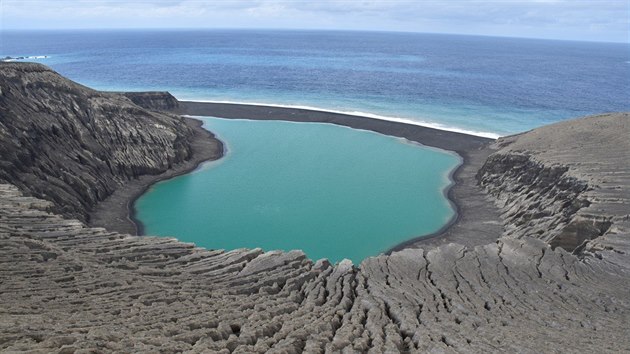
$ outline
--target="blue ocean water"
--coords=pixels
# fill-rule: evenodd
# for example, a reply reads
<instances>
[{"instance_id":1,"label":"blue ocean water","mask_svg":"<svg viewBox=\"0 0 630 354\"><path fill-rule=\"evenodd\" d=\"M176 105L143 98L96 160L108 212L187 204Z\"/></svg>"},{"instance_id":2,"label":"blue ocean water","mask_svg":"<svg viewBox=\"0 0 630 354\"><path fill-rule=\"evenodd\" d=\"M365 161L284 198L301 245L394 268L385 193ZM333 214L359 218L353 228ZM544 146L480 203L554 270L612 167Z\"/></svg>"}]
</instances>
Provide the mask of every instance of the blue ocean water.
<instances>
[{"instance_id":1,"label":"blue ocean water","mask_svg":"<svg viewBox=\"0 0 630 354\"><path fill-rule=\"evenodd\" d=\"M24 32L2 31L0 35L0 56L49 56L34 60L48 65L71 79L96 88L112 90L168 90L181 99L262 103L313 107L346 112L361 112L373 115L404 119L492 136L515 133L564 119L601 112L630 110L630 44L624 44L404 33L319 31L227 30L181 31L36 31Z\"/></svg>"}]
</instances>

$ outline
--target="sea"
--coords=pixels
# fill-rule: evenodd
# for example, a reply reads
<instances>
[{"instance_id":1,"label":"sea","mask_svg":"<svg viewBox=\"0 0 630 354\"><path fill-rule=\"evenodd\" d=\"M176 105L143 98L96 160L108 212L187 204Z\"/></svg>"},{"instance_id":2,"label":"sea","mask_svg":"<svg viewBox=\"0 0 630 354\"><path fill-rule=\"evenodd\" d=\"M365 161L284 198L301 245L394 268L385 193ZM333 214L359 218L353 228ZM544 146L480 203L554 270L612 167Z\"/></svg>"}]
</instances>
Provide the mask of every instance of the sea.
<instances>
[{"instance_id":1,"label":"sea","mask_svg":"<svg viewBox=\"0 0 630 354\"><path fill-rule=\"evenodd\" d=\"M385 32L261 30L144 30L0 31L0 57L18 57L45 64L72 80L100 90L127 91L167 90L181 100L259 104L316 109L409 123L493 138L517 133L567 119L598 113L630 110L630 44L453 35ZM266 250L302 249L312 259L327 258L334 262L347 257L357 264L366 257L379 254L405 240L437 231L456 215L453 206L445 197L452 171L461 161L451 153L368 132L323 124L232 120L204 117L204 124L226 144L226 156L219 161L207 163L193 173L156 184L134 206L148 234L171 236L211 249L262 248Z\"/></svg>"},{"instance_id":2,"label":"sea","mask_svg":"<svg viewBox=\"0 0 630 354\"><path fill-rule=\"evenodd\" d=\"M17 31L0 31L0 56L28 56L85 85L104 90L168 90L180 99L193 100L256 103L317 108L406 121L493 137L517 133L562 120L595 113L630 110L630 45L626 43L605 43L410 33L331 31L221 30L191 31L187 30Z\"/></svg>"}]
</instances>

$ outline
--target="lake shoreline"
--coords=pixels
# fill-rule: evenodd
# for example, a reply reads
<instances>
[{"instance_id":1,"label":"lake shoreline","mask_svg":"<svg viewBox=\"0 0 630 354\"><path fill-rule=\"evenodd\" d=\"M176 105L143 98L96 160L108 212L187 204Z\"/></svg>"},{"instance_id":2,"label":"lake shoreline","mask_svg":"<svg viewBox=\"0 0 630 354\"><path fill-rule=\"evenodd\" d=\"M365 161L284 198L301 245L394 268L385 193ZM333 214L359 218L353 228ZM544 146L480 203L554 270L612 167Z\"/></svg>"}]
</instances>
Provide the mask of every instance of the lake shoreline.
<instances>
[{"instance_id":1,"label":"lake shoreline","mask_svg":"<svg viewBox=\"0 0 630 354\"><path fill-rule=\"evenodd\" d=\"M432 248L439 245L454 242L470 246L479 245L496 240L502 232L499 214L496 207L476 185L475 175L491 152L488 146L493 140L488 138L404 123L330 112L293 108L239 104L179 101L178 107L171 112L182 115L194 132L191 143L193 153L191 159L159 175L146 175L125 183L109 197L98 204L90 214L89 225L93 227L103 227L113 231L135 235L145 235L144 225L136 218L135 203L153 184L192 172L205 162L217 160L224 156L224 144L209 131L202 127L203 123L194 116L208 116L231 119L275 120L302 122L329 123L401 138L426 146L453 152L461 158L461 163L449 173L450 184L443 192L445 197L454 209L454 216L438 230L430 234L414 236L383 251L385 255L408 248Z\"/></svg>"},{"instance_id":2,"label":"lake shoreline","mask_svg":"<svg viewBox=\"0 0 630 354\"><path fill-rule=\"evenodd\" d=\"M248 104L210 102L190 101L179 101L179 106L173 113L191 116L209 116L221 118L262 120L278 120L298 122L310 122L335 124L357 129L367 130L387 135L403 138L429 146L451 151L458 153L480 148L495 140L493 139L464 133L395 121L327 111L302 108Z\"/></svg>"},{"instance_id":3,"label":"lake shoreline","mask_svg":"<svg viewBox=\"0 0 630 354\"><path fill-rule=\"evenodd\" d=\"M443 196L446 198L453 209L454 213L447 223L434 232L429 234L414 237L406 241L400 243L388 249L384 254L389 255L394 252L400 251L418 244L440 236L444 234L446 230L450 229L454 225L460 220L461 207L453 195L453 187L457 184L455 180L455 176L458 176L461 170L467 162L466 157L457 154L461 160L457 167L450 171L448 177L450 183L443 191Z\"/></svg>"},{"instance_id":4,"label":"lake shoreline","mask_svg":"<svg viewBox=\"0 0 630 354\"><path fill-rule=\"evenodd\" d=\"M477 187L475 175L491 151L488 146L494 140L489 138L398 122L338 113L297 108L243 104L206 102L179 101L179 106L173 113L189 116L206 116L231 119L276 120L303 122L329 123L357 129L366 130L401 138L427 146L454 152L462 159L461 164L449 173L450 185L442 192L454 209L454 215L447 223L434 233L413 237L382 252L387 254L407 248L430 247L446 243L455 242L470 246L496 241L502 231L498 210L494 204L487 199L485 193Z\"/></svg>"},{"instance_id":5,"label":"lake shoreline","mask_svg":"<svg viewBox=\"0 0 630 354\"><path fill-rule=\"evenodd\" d=\"M175 166L163 173L156 175L143 175L136 179L128 181L117 189L113 194L103 201L99 202L90 213L89 226L94 227L102 227L112 231L134 235L144 235L144 226L141 221L137 219L134 205L137 199L156 183L189 173L195 170L204 162L217 160L224 156L224 144L209 131L202 127L203 122L199 120L185 117L185 121L194 132L191 141L192 157L188 160Z\"/></svg>"}]
</instances>

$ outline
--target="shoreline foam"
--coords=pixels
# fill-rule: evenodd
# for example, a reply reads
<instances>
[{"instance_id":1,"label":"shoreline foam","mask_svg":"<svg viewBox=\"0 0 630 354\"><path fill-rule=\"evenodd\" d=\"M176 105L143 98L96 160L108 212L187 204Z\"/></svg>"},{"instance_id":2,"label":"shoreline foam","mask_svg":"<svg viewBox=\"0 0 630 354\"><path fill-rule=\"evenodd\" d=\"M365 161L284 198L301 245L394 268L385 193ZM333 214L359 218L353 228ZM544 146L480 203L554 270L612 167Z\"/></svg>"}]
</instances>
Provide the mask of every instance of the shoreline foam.
<instances>
[{"instance_id":1,"label":"shoreline foam","mask_svg":"<svg viewBox=\"0 0 630 354\"><path fill-rule=\"evenodd\" d=\"M497 139L473 134L422 125L417 122L409 122L397 120L376 118L332 111L297 108L293 108L277 105L266 105L188 101L179 101L179 107L172 112L184 116L205 116L234 119L269 120L278 120L300 122L323 123L329 123L357 129L367 130L386 135L402 138L429 146L456 152L465 151L477 148Z\"/></svg>"}]
</instances>

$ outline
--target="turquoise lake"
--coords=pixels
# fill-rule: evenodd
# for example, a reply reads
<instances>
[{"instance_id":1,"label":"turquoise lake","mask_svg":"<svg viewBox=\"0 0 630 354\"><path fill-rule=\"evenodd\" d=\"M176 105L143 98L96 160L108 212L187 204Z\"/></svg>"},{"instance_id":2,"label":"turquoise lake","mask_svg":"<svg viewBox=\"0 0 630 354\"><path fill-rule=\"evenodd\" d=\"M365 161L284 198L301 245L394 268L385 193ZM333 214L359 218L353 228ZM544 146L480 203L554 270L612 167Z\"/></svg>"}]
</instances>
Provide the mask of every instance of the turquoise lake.
<instances>
[{"instance_id":1,"label":"turquoise lake","mask_svg":"<svg viewBox=\"0 0 630 354\"><path fill-rule=\"evenodd\" d=\"M226 155L220 160L204 164L195 172L155 184L135 204L136 216L144 225L146 235L177 236L180 240L210 249L262 248L267 251L301 249L312 259L328 258L332 263L347 258L358 264L366 257L377 255L408 239L437 231L455 214L443 191L450 185L449 174L460 162L460 158L453 153L426 147L394 137L328 124L202 118L205 127L217 135L226 145Z\"/></svg>"}]
</instances>

